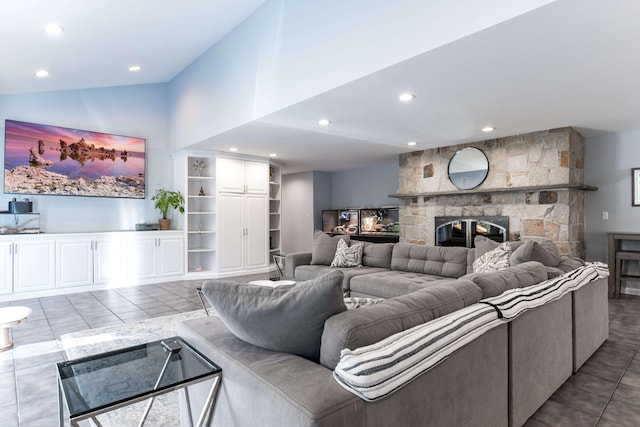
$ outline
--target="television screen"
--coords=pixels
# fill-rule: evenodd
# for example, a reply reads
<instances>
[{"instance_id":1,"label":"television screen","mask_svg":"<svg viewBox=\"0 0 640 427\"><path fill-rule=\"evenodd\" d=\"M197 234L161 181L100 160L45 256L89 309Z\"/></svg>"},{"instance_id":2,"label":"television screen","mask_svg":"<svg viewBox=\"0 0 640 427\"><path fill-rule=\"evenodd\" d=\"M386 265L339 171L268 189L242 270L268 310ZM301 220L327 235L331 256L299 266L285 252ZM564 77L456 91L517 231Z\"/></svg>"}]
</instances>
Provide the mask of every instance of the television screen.
<instances>
[{"instance_id":1,"label":"television screen","mask_svg":"<svg viewBox=\"0 0 640 427\"><path fill-rule=\"evenodd\" d=\"M5 120L4 179L4 193L39 195L71 195L104 197L145 198L145 139L11 120Z\"/></svg>"}]
</instances>

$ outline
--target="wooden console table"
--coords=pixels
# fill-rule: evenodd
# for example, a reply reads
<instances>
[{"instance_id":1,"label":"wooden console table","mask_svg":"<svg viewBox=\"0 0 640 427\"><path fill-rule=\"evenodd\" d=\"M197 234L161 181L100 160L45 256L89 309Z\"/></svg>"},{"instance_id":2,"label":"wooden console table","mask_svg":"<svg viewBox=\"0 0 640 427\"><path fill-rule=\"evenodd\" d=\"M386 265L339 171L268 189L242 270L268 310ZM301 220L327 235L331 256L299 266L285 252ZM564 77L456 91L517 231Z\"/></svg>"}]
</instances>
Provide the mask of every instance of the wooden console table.
<instances>
[{"instance_id":1,"label":"wooden console table","mask_svg":"<svg viewBox=\"0 0 640 427\"><path fill-rule=\"evenodd\" d=\"M609 281L609 291L611 297L619 298L621 289L621 279L631 279L640 281L640 275L627 275L623 274L623 262L631 261L640 263L640 243L634 247L628 248L624 248L624 242L640 241L640 233L613 232L608 234L608 263L610 272Z\"/></svg>"}]
</instances>

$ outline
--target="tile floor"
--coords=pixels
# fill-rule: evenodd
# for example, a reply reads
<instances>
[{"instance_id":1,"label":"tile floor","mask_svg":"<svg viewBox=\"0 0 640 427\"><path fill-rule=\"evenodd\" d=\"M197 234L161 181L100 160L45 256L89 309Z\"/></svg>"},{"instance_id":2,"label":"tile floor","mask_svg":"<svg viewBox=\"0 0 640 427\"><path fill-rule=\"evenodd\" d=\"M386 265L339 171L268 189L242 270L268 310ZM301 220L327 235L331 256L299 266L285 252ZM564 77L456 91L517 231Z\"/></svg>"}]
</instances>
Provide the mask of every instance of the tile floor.
<instances>
[{"instance_id":1,"label":"tile floor","mask_svg":"<svg viewBox=\"0 0 640 427\"><path fill-rule=\"evenodd\" d=\"M59 339L62 334L93 328L133 322L143 319L199 309L200 303L195 291L202 281L184 281L81 293L16 301L0 305L26 305L34 310L28 322L13 329L14 349L0 353L0 424L4 427L57 426L57 395L54 363L65 359ZM526 423L526 427L554 426L640 426L640 298L630 298L609 301L610 338L579 371L566 382ZM241 276L231 280L243 281L264 279L264 276Z\"/></svg>"}]
</instances>

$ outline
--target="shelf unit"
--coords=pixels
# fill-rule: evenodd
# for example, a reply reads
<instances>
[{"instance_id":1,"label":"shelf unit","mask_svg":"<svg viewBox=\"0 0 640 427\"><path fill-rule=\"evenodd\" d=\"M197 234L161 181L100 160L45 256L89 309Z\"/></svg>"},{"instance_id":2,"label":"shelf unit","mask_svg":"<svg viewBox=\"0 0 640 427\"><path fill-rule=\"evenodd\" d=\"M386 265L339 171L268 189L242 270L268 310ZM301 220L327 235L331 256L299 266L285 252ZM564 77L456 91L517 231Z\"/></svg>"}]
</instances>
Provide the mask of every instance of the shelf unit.
<instances>
[{"instance_id":1,"label":"shelf unit","mask_svg":"<svg viewBox=\"0 0 640 427\"><path fill-rule=\"evenodd\" d=\"M216 159L212 157L200 156L187 156L186 161L187 178L186 193L185 222L186 238L186 263L188 273L197 273L210 274L217 271L216 247L216 190L215 171Z\"/></svg>"},{"instance_id":2,"label":"shelf unit","mask_svg":"<svg viewBox=\"0 0 640 427\"><path fill-rule=\"evenodd\" d=\"M270 262L273 263L273 255L281 254L281 167L274 163L270 163L269 168L269 254Z\"/></svg>"},{"instance_id":3,"label":"shelf unit","mask_svg":"<svg viewBox=\"0 0 640 427\"><path fill-rule=\"evenodd\" d=\"M609 234L609 249L608 260L610 273L609 280L610 295L618 299L621 293L636 295L640 295L640 233L613 232Z\"/></svg>"}]
</instances>

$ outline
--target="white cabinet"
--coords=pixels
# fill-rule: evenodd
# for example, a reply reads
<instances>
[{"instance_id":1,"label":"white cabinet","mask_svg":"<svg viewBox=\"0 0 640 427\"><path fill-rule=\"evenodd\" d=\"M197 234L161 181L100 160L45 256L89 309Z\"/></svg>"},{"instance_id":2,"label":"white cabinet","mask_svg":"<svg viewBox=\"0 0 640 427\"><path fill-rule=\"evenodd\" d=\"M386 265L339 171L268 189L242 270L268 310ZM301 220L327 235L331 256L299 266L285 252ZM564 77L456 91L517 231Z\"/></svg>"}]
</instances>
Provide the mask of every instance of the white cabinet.
<instances>
[{"instance_id":1,"label":"white cabinet","mask_svg":"<svg viewBox=\"0 0 640 427\"><path fill-rule=\"evenodd\" d=\"M230 272L268 267L268 202L267 195L251 194L221 193L219 197L220 272Z\"/></svg>"},{"instance_id":2,"label":"white cabinet","mask_svg":"<svg viewBox=\"0 0 640 427\"><path fill-rule=\"evenodd\" d=\"M54 287L55 279L55 244L53 240L38 240L31 240L17 241L13 243L13 282L14 292L20 292L49 289Z\"/></svg>"},{"instance_id":3,"label":"white cabinet","mask_svg":"<svg viewBox=\"0 0 640 427\"><path fill-rule=\"evenodd\" d=\"M93 240L89 239L71 239L69 240L58 240L56 243L56 287L76 286L94 284L94 279L93 271L94 269Z\"/></svg>"},{"instance_id":4,"label":"white cabinet","mask_svg":"<svg viewBox=\"0 0 640 427\"><path fill-rule=\"evenodd\" d=\"M125 271L124 267L125 261L123 258L123 246L124 244L122 234L118 233L110 236L99 237L93 240L93 278L95 284L109 283L118 284L124 280L124 275Z\"/></svg>"},{"instance_id":5,"label":"white cabinet","mask_svg":"<svg viewBox=\"0 0 640 427\"><path fill-rule=\"evenodd\" d=\"M13 292L13 242L0 242L0 294L5 294Z\"/></svg>"},{"instance_id":6,"label":"white cabinet","mask_svg":"<svg viewBox=\"0 0 640 427\"><path fill-rule=\"evenodd\" d=\"M268 164L265 162L259 162L219 157L216 162L217 190L220 193L245 193L268 194Z\"/></svg>"},{"instance_id":7,"label":"white cabinet","mask_svg":"<svg viewBox=\"0 0 640 427\"><path fill-rule=\"evenodd\" d=\"M137 280L180 275L184 274L184 241L181 234L175 234L162 236L157 233L128 237L125 245L126 267L126 277L127 281L137 281Z\"/></svg>"},{"instance_id":8,"label":"white cabinet","mask_svg":"<svg viewBox=\"0 0 640 427\"><path fill-rule=\"evenodd\" d=\"M13 292L20 292L50 289L54 287L55 279L54 273L55 269L55 245L53 240L33 239L18 239L12 241L4 240L0 242L0 266L2 270L0 274L0 294L9 294Z\"/></svg>"},{"instance_id":9,"label":"white cabinet","mask_svg":"<svg viewBox=\"0 0 640 427\"><path fill-rule=\"evenodd\" d=\"M61 238L56 240L56 288L79 286L107 283L120 284L124 273L123 266L124 262L122 253L123 249L122 234L114 233L113 235L93 238L89 236L80 238Z\"/></svg>"}]
</instances>

